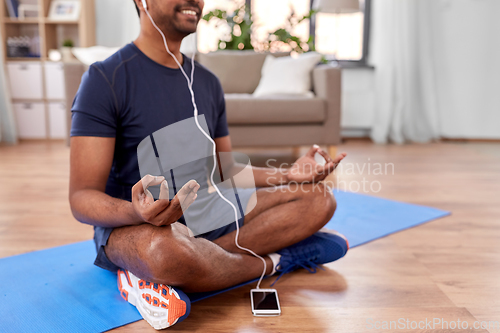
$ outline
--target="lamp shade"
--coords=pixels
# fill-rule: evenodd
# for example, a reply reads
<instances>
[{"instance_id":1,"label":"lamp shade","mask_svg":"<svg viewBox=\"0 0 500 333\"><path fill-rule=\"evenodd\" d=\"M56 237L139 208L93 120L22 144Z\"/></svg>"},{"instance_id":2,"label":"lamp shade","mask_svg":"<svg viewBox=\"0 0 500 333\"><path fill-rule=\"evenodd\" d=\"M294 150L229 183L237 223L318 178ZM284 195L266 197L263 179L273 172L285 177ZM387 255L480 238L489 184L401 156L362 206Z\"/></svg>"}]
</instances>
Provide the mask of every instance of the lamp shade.
<instances>
[{"instance_id":1,"label":"lamp shade","mask_svg":"<svg viewBox=\"0 0 500 333\"><path fill-rule=\"evenodd\" d=\"M359 0L314 0L313 7L317 11L325 13L348 13L359 12L360 10Z\"/></svg>"}]
</instances>

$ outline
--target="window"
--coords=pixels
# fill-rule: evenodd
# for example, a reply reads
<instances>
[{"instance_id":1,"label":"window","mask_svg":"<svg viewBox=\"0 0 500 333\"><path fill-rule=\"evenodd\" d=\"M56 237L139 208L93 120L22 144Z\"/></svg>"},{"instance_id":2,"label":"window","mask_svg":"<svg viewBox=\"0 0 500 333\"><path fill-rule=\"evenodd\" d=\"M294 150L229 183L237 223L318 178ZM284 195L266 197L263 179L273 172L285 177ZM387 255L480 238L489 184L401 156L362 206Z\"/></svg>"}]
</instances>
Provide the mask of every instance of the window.
<instances>
[{"instance_id":1,"label":"window","mask_svg":"<svg viewBox=\"0 0 500 333\"><path fill-rule=\"evenodd\" d=\"M370 0L359 0L361 11L356 13L333 14L327 13L317 13L315 25L315 42L316 50L321 53L327 55L327 58L334 58L340 61L356 61L365 62L368 49Z\"/></svg>"},{"instance_id":2,"label":"window","mask_svg":"<svg viewBox=\"0 0 500 333\"><path fill-rule=\"evenodd\" d=\"M218 47L218 42L220 38L230 32L223 26L217 26L215 21L207 22L203 20L200 20L197 31L198 51L204 53L216 51ZM233 11L245 2L242 0L238 1L224 0L206 0L202 16L215 9L225 10L229 12Z\"/></svg>"},{"instance_id":3,"label":"window","mask_svg":"<svg viewBox=\"0 0 500 333\"><path fill-rule=\"evenodd\" d=\"M295 27L293 33L305 42L309 39L310 32L314 33L316 50L329 58L334 58L342 62L365 62L367 57L369 33L369 24L370 0L359 0L361 12L344 14L317 13L313 23L306 20ZM260 50L259 42L265 39L268 33L277 29L285 27L286 20L293 10L298 17L308 14L311 7L311 0L205 0L205 14L214 9L220 9L231 11L240 6L245 2L251 6L254 25L252 36L252 43L256 50ZM200 52L208 52L217 50L218 38L228 33L223 26L216 27L215 22L206 23L202 20L199 25L198 32L198 48ZM285 44L280 51L290 51Z\"/></svg>"},{"instance_id":4,"label":"window","mask_svg":"<svg viewBox=\"0 0 500 333\"><path fill-rule=\"evenodd\" d=\"M287 19L293 12L298 17L302 17L308 14L310 9L310 0L251 0L251 7L254 24L255 25L253 39L257 42L256 47L259 41L265 40L269 32L273 32L280 28L285 28ZM308 41L310 29L309 24L309 20L305 20L296 26L292 33L294 35L300 38L304 42ZM290 47L285 45L274 51L290 51Z\"/></svg>"}]
</instances>

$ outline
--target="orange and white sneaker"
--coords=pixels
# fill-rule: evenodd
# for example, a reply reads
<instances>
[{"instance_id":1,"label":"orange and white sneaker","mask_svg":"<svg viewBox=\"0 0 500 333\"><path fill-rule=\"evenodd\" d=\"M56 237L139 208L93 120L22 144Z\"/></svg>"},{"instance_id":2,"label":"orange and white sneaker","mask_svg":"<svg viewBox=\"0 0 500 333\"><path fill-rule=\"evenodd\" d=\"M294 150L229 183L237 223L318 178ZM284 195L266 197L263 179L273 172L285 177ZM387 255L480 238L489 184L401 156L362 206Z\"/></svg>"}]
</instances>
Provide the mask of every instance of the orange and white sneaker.
<instances>
[{"instance_id":1,"label":"orange and white sneaker","mask_svg":"<svg viewBox=\"0 0 500 333\"><path fill-rule=\"evenodd\" d=\"M170 286L156 283L152 283L138 278L128 271L119 269L117 273L118 277L118 286L121 296L128 302L136 307L144 319L154 328L158 330L167 328L187 318L190 312L191 303L187 295L180 290Z\"/></svg>"}]
</instances>

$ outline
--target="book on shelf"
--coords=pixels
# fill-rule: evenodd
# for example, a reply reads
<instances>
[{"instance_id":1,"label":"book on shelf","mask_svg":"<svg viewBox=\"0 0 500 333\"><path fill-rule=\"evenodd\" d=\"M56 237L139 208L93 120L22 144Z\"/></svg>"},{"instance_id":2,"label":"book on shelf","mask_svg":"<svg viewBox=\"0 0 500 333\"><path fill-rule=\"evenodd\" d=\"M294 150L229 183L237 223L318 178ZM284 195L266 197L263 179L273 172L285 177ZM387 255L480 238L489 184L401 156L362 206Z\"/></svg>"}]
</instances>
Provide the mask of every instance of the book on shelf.
<instances>
[{"instance_id":1,"label":"book on shelf","mask_svg":"<svg viewBox=\"0 0 500 333\"><path fill-rule=\"evenodd\" d=\"M18 0L5 0L8 11L11 18L17 18L18 16L18 8L19 4Z\"/></svg>"}]
</instances>

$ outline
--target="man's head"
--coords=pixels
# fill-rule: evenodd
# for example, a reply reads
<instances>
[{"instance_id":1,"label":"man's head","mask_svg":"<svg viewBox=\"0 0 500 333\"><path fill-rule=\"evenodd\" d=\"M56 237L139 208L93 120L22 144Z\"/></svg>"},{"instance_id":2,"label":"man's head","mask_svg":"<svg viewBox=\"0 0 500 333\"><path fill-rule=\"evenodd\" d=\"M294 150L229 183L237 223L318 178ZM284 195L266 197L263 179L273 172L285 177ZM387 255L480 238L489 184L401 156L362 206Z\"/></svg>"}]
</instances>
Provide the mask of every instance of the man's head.
<instances>
[{"instance_id":1,"label":"man's head","mask_svg":"<svg viewBox=\"0 0 500 333\"><path fill-rule=\"evenodd\" d=\"M146 0L148 11L160 29L167 33L173 33L185 36L197 31L196 30L197 25L201 17L204 5L204 0ZM141 0L134 0L137 9L139 14L144 11Z\"/></svg>"}]
</instances>

